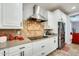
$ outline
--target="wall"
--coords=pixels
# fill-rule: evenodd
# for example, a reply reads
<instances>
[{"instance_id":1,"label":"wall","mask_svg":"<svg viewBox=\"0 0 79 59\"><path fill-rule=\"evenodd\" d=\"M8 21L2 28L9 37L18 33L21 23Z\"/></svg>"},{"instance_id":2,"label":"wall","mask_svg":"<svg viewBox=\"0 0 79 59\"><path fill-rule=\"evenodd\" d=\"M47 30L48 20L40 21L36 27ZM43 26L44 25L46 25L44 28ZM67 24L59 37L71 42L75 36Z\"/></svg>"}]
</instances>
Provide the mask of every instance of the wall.
<instances>
[{"instance_id":1,"label":"wall","mask_svg":"<svg viewBox=\"0 0 79 59\"><path fill-rule=\"evenodd\" d=\"M71 44L72 40L72 36L70 34L72 31L72 25L70 21L70 17L68 16L67 15L66 24L65 30L66 34L65 33L66 37L65 36L66 40L65 40L67 44Z\"/></svg>"},{"instance_id":2,"label":"wall","mask_svg":"<svg viewBox=\"0 0 79 59\"><path fill-rule=\"evenodd\" d=\"M25 2L23 5L23 19L25 20L30 17L33 13L33 4L31 3L27 4L29 3L26 4Z\"/></svg>"},{"instance_id":3,"label":"wall","mask_svg":"<svg viewBox=\"0 0 79 59\"><path fill-rule=\"evenodd\" d=\"M72 22L72 25L74 29L74 32L79 33L79 22Z\"/></svg>"}]
</instances>

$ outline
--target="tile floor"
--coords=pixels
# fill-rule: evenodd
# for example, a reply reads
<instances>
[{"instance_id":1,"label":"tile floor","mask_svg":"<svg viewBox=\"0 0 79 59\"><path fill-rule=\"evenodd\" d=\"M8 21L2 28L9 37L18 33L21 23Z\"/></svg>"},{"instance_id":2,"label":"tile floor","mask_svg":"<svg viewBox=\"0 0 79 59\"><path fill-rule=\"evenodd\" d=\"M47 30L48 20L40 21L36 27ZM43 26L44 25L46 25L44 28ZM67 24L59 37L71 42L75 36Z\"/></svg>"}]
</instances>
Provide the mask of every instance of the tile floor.
<instances>
[{"instance_id":1,"label":"tile floor","mask_svg":"<svg viewBox=\"0 0 79 59\"><path fill-rule=\"evenodd\" d=\"M79 56L79 44L72 44L70 45L66 45L66 47L64 47L64 48L60 50L58 49L48 55L49 56Z\"/></svg>"}]
</instances>

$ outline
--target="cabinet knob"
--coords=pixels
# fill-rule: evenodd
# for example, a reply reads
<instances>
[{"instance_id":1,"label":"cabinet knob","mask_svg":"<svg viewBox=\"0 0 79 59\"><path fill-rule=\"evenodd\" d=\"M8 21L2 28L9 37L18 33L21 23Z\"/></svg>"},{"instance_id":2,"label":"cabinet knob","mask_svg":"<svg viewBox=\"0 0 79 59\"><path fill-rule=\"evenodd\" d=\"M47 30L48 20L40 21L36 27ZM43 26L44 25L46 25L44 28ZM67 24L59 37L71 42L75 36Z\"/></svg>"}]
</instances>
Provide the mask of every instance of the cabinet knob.
<instances>
[{"instance_id":1,"label":"cabinet knob","mask_svg":"<svg viewBox=\"0 0 79 59\"><path fill-rule=\"evenodd\" d=\"M22 56L22 52L20 52L20 56Z\"/></svg>"},{"instance_id":2,"label":"cabinet knob","mask_svg":"<svg viewBox=\"0 0 79 59\"><path fill-rule=\"evenodd\" d=\"M4 52L4 57L5 55L5 50Z\"/></svg>"},{"instance_id":3,"label":"cabinet knob","mask_svg":"<svg viewBox=\"0 0 79 59\"><path fill-rule=\"evenodd\" d=\"M23 57L24 55L24 50L23 52Z\"/></svg>"}]
</instances>

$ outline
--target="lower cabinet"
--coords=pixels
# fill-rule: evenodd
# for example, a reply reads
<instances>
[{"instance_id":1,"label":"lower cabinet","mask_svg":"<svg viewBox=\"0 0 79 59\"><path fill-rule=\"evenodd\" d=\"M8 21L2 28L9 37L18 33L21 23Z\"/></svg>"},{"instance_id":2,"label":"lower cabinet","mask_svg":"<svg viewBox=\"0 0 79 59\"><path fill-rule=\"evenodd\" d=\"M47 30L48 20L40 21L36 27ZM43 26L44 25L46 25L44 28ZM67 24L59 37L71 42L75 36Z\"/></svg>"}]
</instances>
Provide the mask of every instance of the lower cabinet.
<instances>
[{"instance_id":1,"label":"lower cabinet","mask_svg":"<svg viewBox=\"0 0 79 59\"><path fill-rule=\"evenodd\" d=\"M53 38L48 38L44 40L36 42L36 44L34 41L33 46L33 55L36 56L43 56L47 55L52 52L58 48L58 41L57 37L51 37Z\"/></svg>"},{"instance_id":2,"label":"lower cabinet","mask_svg":"<svg viewBox=\"0 0 79 59\"><path fill-rule=\"evenodd\" d=\"M50 47L51 45L50 51L53 51L57 49L58 47L58 38L57 37L53 37L49 39L51 40L50 43L51 44Z\"/></svg>"},{"instance_id":3,"label":"lower cabinet","mask_svg":"<svg viewBox=\"0 0 79 59\"><path fill-rule=\"evenodd\" d=\"M31 56L32 54L32 44L30 43L26 44L25 44L11 48L10 47L8 54L9 52L9 56Z\"/></svg>"},{"instance_id":4,"label":"lower cabinet","mask_svg":"<svg viewBox=\"0 0 79 59\"><path fill-rule=\"evenodd\" d=\"M58 48L58 41L57 37L50 37L52 38L47 38L42 40L31 43L21 45L9 48L4 50L0 50L0 56L45 56L52 52Z\"/></svg>"}]
</instances>

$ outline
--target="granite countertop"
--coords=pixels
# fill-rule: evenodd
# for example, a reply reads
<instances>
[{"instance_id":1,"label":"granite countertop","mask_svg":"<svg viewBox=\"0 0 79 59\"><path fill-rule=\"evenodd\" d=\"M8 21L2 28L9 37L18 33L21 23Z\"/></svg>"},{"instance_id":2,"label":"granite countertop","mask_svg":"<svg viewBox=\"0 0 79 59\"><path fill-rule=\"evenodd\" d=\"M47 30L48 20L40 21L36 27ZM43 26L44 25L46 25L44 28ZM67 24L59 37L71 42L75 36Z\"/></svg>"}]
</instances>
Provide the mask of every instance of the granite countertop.
<instances>
[{"instance_id":1,"label":"granite countertop","mask_svg":"<svg viewBox=\"0 0 79 59\"><path fill-rule=\"evenodd\" d=\"M31 40L27 38L24 40L15 40L9 41L2 43L0 43L0 49L3 49L12 47L24 44L35 42L40 40L44 40L49 38L57 36L58 35L53 35L52 37L52 35L46 38L44 38L33 40Z\"/></svg>"},{"instance_id":2,"label":"granite countertop","mask_svg":"<svg viewBox=\"0 0 79 59\"><path fill-rule=\"evenodd\" d=\"M15 40L9 41L2 43L0 43L0 49L3 49L12 47L24 44L30 43L32 41L28 39L24 39L26 40Z\"/></svg>"}]
</instances>

